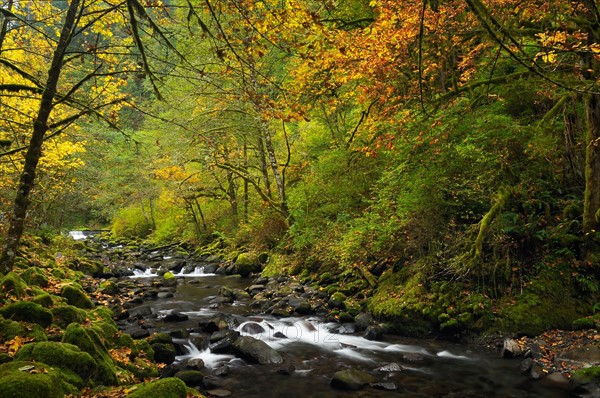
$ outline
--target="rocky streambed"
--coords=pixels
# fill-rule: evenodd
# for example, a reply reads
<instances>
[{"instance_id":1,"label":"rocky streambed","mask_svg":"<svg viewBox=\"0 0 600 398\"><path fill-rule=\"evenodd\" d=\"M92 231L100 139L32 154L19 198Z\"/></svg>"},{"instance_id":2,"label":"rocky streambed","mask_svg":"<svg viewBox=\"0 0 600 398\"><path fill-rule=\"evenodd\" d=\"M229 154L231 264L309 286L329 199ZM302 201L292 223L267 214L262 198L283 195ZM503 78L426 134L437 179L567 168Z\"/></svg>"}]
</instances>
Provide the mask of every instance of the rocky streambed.
<instances>
[{"instance_id":1,"label":"rocky streambed","mask_svg":"<svg viewBox=\"0 0 600 398\"><path fill-rule=\"evenodd\" d=\"M291 278L240 277L234 264L223 263L216 257L178 254L170 248L146 251L105 247L106 251L96 253L105 266L104 273L92 281L88 289L96 294L96 301L112 308L119 327L136 339L147 339L154 351L154 359L162 364L161 377L175 376L209 396L257 397L273 396L304 397L377 396L428 397L571 397L566 377L533 377L531 372L544 369L534 367L536 357L521 342L515 341L521 352L506 342L503 347L487 347L429 339L408 339L386 334L386 329L365 312L352 317L340 317L341 298L302 284ZM502 354L519 359L502 359Z\"/></svg>"}]
</instances>

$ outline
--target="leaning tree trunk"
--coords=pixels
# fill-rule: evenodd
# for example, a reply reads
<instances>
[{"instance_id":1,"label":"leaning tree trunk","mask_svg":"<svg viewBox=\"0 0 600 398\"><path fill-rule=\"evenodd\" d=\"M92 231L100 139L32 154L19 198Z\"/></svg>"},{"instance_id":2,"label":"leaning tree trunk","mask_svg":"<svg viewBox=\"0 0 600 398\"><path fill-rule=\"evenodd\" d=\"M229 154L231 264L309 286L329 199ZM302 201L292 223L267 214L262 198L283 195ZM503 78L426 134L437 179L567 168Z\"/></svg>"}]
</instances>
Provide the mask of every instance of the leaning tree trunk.
<instances>
[{"instance_id":1,"label":"leaning tree trunk","mask_svg":"<svg viewBox=\"0 0 600 398\"><path fill-rule=\"evenodd\" d=\"M585 177L584 209L583 214L583 229L586 234L597 229L598 226L597 215L600 208L600 95L596 94L588 94L585 104L587 120L588 124L586 138Z\"/></svg>"},{"instance_id":2,"label":"leaning tree trunk","mask_svg":"<svg viewBox=\"0 0 600 398\"><path fill-rule=\"evenodd\" d=\"M42 146L45 134L48 130L48 121L53 105L66 51L71 40L76 23L80 0L72 0L68 9L57 46L54 52L52 61L49 69L46 85L42 95L37 115L33 124L33 131L25 157L25 161L14 203L5 245L0 258L0 273L6 273L12 270L16 254L23 232L26 214L30 203L29 195L34 185L36 170L42 151Z\"/></svg>"}]
</instances>

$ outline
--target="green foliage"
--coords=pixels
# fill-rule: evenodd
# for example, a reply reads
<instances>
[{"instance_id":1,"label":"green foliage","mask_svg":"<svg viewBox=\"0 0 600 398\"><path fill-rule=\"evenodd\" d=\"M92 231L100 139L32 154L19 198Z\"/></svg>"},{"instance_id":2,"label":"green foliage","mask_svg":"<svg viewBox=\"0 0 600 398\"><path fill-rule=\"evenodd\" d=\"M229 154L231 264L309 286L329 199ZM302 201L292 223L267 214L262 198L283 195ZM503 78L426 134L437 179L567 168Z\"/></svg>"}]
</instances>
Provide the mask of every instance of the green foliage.
<instances>
[{"instance_id":1,"label":"green foliage","mask_svg":"<svg viewBox=\"0 0 600 398\"><path fill-rule=\"evenodd\" d=\"M114 217L112 223L112 233L115 238L125 238L130 239L145 238L149 236L152 230L152 222L149 215L139 206L130 206L119 211Z\"/></svg>"}]
</instances>

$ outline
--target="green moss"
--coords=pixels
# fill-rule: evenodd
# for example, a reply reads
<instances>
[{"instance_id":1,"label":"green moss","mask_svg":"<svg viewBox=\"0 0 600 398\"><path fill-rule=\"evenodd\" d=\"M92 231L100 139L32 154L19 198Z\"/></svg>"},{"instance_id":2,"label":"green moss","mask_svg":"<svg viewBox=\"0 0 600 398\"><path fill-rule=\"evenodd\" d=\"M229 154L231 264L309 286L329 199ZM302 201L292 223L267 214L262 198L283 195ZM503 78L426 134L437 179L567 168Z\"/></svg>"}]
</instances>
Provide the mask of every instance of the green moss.
<instances>
[{"instance_id":1,"label":"green moss","mask_svg":"<svg viewBox=\"0 0 600 398\"><path fill-rule=\"evenodd\" d=\"M24 361L14 361L12 362L0 365L0 396L8 398L62 398L65 394L74 393L77 391L75 387L69 384L60 371L53 369L47 365L40 363Z\"/></svg>"},{"instance_id":2,"label":"green moss","mask_svg":"<svg viewBox=\"0 0 600 398\"><path fill-rule=\"evenodd\" d=\"M505 331L525 334L533 336L553 328L568 329L574 320L581 317L586 310L576 298L572 295L569 283L559 271L553 270L544 270L534 278L521 295L505 299L499 306L502 310L500 314L500 327Z\"/></svg>"},{"instance_id":3,"label":"green moss","mask_svg":"<svg viewBox=\"0 0 600 398\"><path fill-rule=\"evenodd\" d=\"M172 272L168 271L170 272L166 272L163 276L164 279L167 280L171 280L176 279L175 275Z\"/></svg>"},{"instance_id":4,"label":"green moss","mask_svg":"<svg viewBox=\"0 0 600 398\"><path fill-rule=\"evenodd\" d=\"M36 324L30 324L14 321L13 320L0 318L0 339L5 341L10 340L17 336L33 338L36 341L46 341L47 337L42 327Z\"/></svg>"},{"instance_id":5,"label":"green moss","mask_svg":"<svg viewBox=\"0 0 600 398\"><path fill-rule=\"evenodd\" d=\"M42 306L46 308L49 308L53 306L54 302L51 295L47 293L43 293L39 294L32 299L32 303L33 302Z\"/></svg>"},{"instance_id":6,"label":"green moss","mask_svg":"<svg viewBox=\"0 0 600 398\"><path fill-rule=\"evenodd\" d=\"M110 295L114 295L119 292L118 291L118 287L115 282L114 282L110 280L106 280L101 283L98 287L97 291L104 294Z\"/></svg>"},{"instance_id":7,"label":"green moss","mask_svg":"<svg viewBox=\"0 0 600 398\"><path fill-rule=\"evenodd\" d=\"M84 328L76 323L72 323L67 328L61 342L74 344L84 351L91 355L97 364L97 371L94 379L102 384L109 385L113 385L117 383L117 378L116 374L117 370L109 355L107 350L97 331L90 328Z\"/></svg>"},{"instance_id":8,"label":"green moss","mask_svg":"<svg viewBox=\"0 0 600 398\"><path fill-rule=\"evenodd\" d=\"M45 274L40 268L36 267L29 267L21 274L21 278L30 285L35 285L43 287L48 287L48 278Z\"/></svg>"},{"instance_id":9,"label":"green moss","mask_svg":"<svg viewBox=\"0 0 600 398\"><path fill-rule=\"evenodd\" d=\"M591 382L600 383L600 366L593 366L586 368L580 369L576 371L571 374L571 379L573 383L580 384L586 384Z\"/></svg>"},{"instance_id":10,"label":"green moss","mask_svg":"<svg viewBox=\"0 0 600 398\"><path fill-rule=\"evenodd\" d=\"M62 288L61 292L61 296L65 298L69 304L79 308L86 309L93 309L94 305L89 297L80 289L72 285L67 285Z\"/></svg>"},{"instance_id":11,"label":"green moss","mask_svg":"<svg viewBox=\"0 0 600 398\"><path fill-rule=\"evenodd\" d=\"M96 369L96 364L92 357L88 353L81 351L77 346L67 343L51 342L40 342L27 344L22 347L15 356L15 360L41 362L56 367L68 369L75 373L86 383L95 373Z\"/></svg>"},{"instance_id":12,"label":"green moss","mask_svg":"<svg viewBox=\"0 0 600 398\"><path fill-rule=\"evenodd\" d=\"M52 313L47 309L38 304L27 301L21 301L12 303L0 309L0 313L4 318L19 321L23 321L37 324L43 327L47 327L52 323L53 317Z\"/></svg>"},{"instance_id":13,"label":"green moss","mask_svg":"<svg viewBox=\"0 0 600 398\"><path fill-rule=\"evenodd\" d=\"M75 322L78 323L82 323L86 320L87 314L85 310L76 307L71 305L64 305L52 308L51 311L54 317L54 323L58 326L64 329L70 324Z\"/></svg>"},{"instance_id":14,"label":"green moss","mask_svg":"<svg viewBox=\"0 0 600 398\"><path fill-rule=\"evenodd\" d=\"M144 384L140 386L133 392L126 397L130 398L185 398L187 395L185 383L181 380L177 378L165 378L160 380Z\"/></svg>"},{"instance_id":15,"label":"green moss","mask_svg":"<svg viewBox=\"0 0 600 398\"><path fill-rule=\"evenodd\" d=\"M26 284L20 276L14 272L11 271L3 277L0 281L0 295L5 296L10 295L18 298L22 298L26 293Z\"/></svg>"},{"instance_id":16,"label":"green moss","mask_svg":"<svg viewBox=\"0 0 600 398\"><path fill-rule=\"evenodd\" d=\"M261 272L261 264L259 260L259 255L254 252L246 252L239 254L235 262L235 272L245 277L249 275L254 272Z\"/></svg>"}]
</instances>

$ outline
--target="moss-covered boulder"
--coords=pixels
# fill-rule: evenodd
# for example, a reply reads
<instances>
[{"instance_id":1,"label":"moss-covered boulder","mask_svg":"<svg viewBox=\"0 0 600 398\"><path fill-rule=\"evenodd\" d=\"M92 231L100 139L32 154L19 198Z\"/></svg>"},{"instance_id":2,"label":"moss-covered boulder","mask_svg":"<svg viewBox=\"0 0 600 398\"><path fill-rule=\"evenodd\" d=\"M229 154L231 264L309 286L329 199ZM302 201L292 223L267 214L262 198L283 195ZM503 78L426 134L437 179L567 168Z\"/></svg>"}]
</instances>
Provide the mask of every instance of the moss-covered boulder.
<instances>
[{"instance_id":1,"label":"moss-covered boulder","mask_svg":"<svg viewBox=\"0 0 600 398\"><path fill-rule=\"evenodd\" d=\"M96 364L90 354L82 351L76 346L72 344L46 341L47 342L41 342L26 344L16 353L15 360L40 362L60 368L67 369L73 372L81 378L83 382L79 387L81 387L96 373Z\"/></svg>"},{"instance_id":2,"label":"moss-covered boulder","mask_svg":"<svg viewBox=\"0 0 600 398\"><path fill-rule=\"evenodd\" d=\"M138 387L138 388L126 397L130 398L184 398L187 396L186 387L183 381L177 378L165 378L160 380L144 384Z\"/></svg>"},{"instance_id":3,"label":"moss-covered boulder","mask_svg":"<svg viewBox=\"0 0 600 398\"><path fill-rule=\"evenodd\" d=\"M51 295L45 292L44 292L35 296L32 300L32 302L33 302L42 306L42 307L49 308L53 306L54 302L54 301Z\"/></svg>"},{"instance_id":4,"label":"moss-covered boulder","mask_svg":"<svg viewBox=\"0 0 600 398\"><path fill-rule=\"evenodd\" d=\"M244 277L248 276L252 273L261 272L261 263L259 259L259 255L254 252L247 252L239 254L235 262L235 273L236 273Z\"/></svg>"},{"instance_id":5,"label":"moss-covered boulder","mask_svg":"<svg viewBox=\"0 0 600 398\"><path fill-rule=\"evenodd\" d=\"M569 384L569 388L573 394L573 396L580 397L595 397L600 396L600 367L596 366L580 369L572 373Z\"/></svg>"},{"instance_id":6,"label":"moss-covered boulder","mask_svg":"<svg viewBox=\"0 0 600 398\"><path fill-rule=\"evenodd\" d=\"M48 278L44 272L40 268L36 267L29 267L21 274L21 278L28 284L33 285L44 287L48 287Z\"/></svg>"},{"instance_id":7,"label":"moss-covered boulder","mask_svg":"<svg viewBox=\"0 0 600 398\"><path fill-rule=\"evenodd\" d=\"M0 365L0 397L11 398L62 398L66 394L76 393L77 389L67 381L67 379L60 371L42 363L31 362L27 361L13 361L8 363Z\"/></svg>"},{"instance_id":8,"label":"moss-covered boulder","mask_svg":"<svg viewBox=\"0 0 600 398\"><path fill-rule=\"evenodd\" d=\"M58 326L64 329L71 323L83 323L86 319L87 314L85 310L76 307L72 305L64 305L52 308L51 311L54 317L54 323Z\"/></svg>"},{"instance_id":9,"label":"moss-covered boulder","mask_svg":"<svg viewBox=\"0 0 600 398\"><path fill-rule=\"evenodd\" d=\"M65 298L69 304L79 308L86 309L93 309L94 305L89 297L82 290L75 286L71 285L67 285L62 288L61 292L61 296Z\"/></svg>"},{"instance_id":10,"label":"moss-covered boulder","mask_svg":"<svg viewBox=\"0 0 600 398\"><path fill-rule=\"evenodd\" d=\"M507 298L506 302L501 302L498 307L502 309L501 313L500 326L504 331L532 336L537 335L549 329L569 329L574 321L587 313L590 310L585 308L565 279L558 270L545 270L533 279L519 296Z\"/></svg>"},{"instance_id":11,"label":"moss-covered boulder","mask_svg":"<svg viewBox=\"0 0 600 398\"><path fill-rule=\"evenodd\" d=\"M3 277L0 281L0 295L5 296L7 295L14 296L18 298L22 298L26 293L26 289L27 285L19 275L11 271Z\"/></svg>"},{"instance_id":12,"label":"moss-covered boulder","mask_svg":"<svg viewBox=\"0 0 600 398\"><path fill-rule=\"evenodd\" d=\"M106 385L113 385L117 384L117 378L116 374L117 370L98 332L92 328L85 328L78 324L72 323L67 328L63 337L62 342L76 345L83 351L91 355L96 362L97 367L94 378L98 383Z\"/></svg>"},{"instance_id":13,"label":"moss-covered boulder","mask_svg":"<svg viewBox=\"0 0 600 398\"><path fill-rule=\"evenodd\" d=\"M38 304L28 301L17 301L19 302L12 303L0 309L0 313L4 318L38 324L43 327L47 327L53 322L53 314L47 309Z\"/></svg>"},{"instance_id":14,"label":"moss-covered boulder","mask_svg":"<svg viewBox=\"0 0 600 398\"><path fill-rule=\"evenodd\" d=\"M36 324L28 324L23 322L19 322L8 319L0 318L0 340L8 341L16 337L16 336L32 338L36 341L46 341L47 337L42 327Z\"/></svg>"},{"instance_id":15,"label":"moss-covered boulder","mask_svg":"<svg viewBox=\"0 0 600 398\"><path fill-rule=\"evenodd\" d=\"M117 285L114 281L110 280L106 280L101 283L100 284L97 289L98 292L103 294L110 295L114 295L118 293L119 289Z\"/></svg>"}]
</instances>

